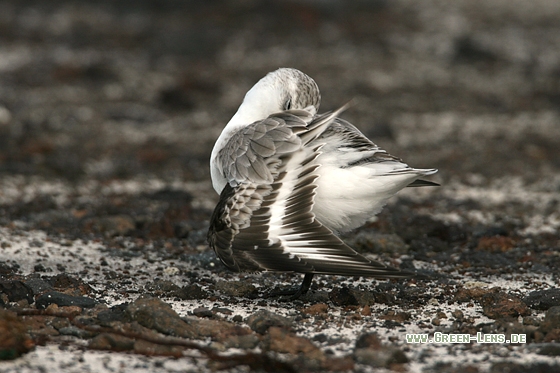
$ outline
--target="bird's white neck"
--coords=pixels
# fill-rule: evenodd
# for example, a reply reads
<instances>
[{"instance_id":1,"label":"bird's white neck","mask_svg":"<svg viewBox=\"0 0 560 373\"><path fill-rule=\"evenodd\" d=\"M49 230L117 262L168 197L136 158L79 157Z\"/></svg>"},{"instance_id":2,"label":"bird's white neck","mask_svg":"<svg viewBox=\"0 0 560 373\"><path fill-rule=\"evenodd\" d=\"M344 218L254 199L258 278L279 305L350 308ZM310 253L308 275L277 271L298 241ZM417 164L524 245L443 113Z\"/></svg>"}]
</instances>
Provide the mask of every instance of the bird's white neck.
<instances>
[{"instance_id":1,"label":"bird's white neck","mask_svg":"<svg viewBox=\"0 0 560 373\"><path fill-rule=\"evenodd\" d=\"M252 89L248 91L242 103L237 111L224 128L217 140L212 151L211 158L211 170L214 189L220 193L226 182L221 175L221 170L216 169L216 162L214 161L217 156L219 151L223 148L234 133L247 126L259 120L265 119L270 115L282 110L282 103L281 105L282 94L278 88L266 81L259 81Z\"/></svg>"}]
</instances>

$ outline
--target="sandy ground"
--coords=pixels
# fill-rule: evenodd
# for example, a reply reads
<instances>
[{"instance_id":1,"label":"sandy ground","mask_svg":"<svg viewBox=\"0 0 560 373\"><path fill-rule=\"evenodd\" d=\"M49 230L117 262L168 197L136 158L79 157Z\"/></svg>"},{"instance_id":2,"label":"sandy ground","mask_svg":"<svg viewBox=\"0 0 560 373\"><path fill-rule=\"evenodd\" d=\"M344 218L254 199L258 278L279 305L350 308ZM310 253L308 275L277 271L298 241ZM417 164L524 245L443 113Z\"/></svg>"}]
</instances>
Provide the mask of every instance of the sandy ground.
<instances>
[{"instance_id":1,"label":"sandy ground","mask_svg":"<svg viewBox=\"0 0 560 373\"><path fill-rule=\"evenodd\" d=\"M552 1L380 1L347 3L342 1L214 2L202 5L174 0L160 2L0 1L0 281L0 305L24 319L33 348L16 359L0 362L0 372L150 372L209 371L217 367L209 356L189 348L174 358L138 349L99 351L92 342L95 336L65 329L53 320L21 315L22 311L37 308L35 300L48 290L84 296L99 303L92 311L79 310L95 319L100 313L136 304L141 295L162 299L180 316L248 330L256 345L229 347L227 338L202 334L192 339L225 355L259 353L287 363L284 371L364 371L445 372L552 371L560 369L560 319L555 321L560 262L560 3ZM442 187L407 190L392 200L375 221L344 237L353 247L379 260L419 271L429 277L400 283L319 275L309 295L293 303L261 298L270 288L299 282L298 274L232 274L222 267L204 241L209 218L217 199L210 182L208 163L211 146L249 88L264 74L281 66L297 67L316 79L322 93L322 110L331 110L352 99L355 105L343 115L381 146L416 167L440 169L434 178ZM448 333L525 334L528 343L407 344L406 333ZM263 309L288 319L290 336L274 337L272 330L258 332L248 319ZM33 297L13 300L8 286L19 282L33 290ZM289 351L274 345L275 339L293 338L309 348ZM241 371L274 369L245 363L225 370ZM50 289L39 288L37 280L53 285ZM374 343L362 336L376 333ZM195 284L201 296L189 294ZM63 274L70 283L55 282Z\"/></svg>"}]
</instances>

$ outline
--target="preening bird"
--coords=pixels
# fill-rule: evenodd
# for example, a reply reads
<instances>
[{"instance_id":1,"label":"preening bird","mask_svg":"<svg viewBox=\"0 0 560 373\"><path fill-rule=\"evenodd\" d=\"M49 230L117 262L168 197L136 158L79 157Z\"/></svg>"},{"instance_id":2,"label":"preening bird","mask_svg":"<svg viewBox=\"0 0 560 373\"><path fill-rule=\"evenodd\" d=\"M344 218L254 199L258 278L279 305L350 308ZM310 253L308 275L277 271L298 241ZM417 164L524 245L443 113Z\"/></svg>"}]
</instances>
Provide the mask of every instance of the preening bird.
<instances>
[{"instance_id":1,"label":"preening bird","mask_svg":"<svg viewBox=\"0 0 560 373\"><path fill-rule=\"evenodd\" d=\"M314 274L332 274L350 276L368 276L378 278L396 278L409 277L414 274L367 259L348 246L337 235L357 228L380 211L390 197L407 186L425 186L437 184L420 178L436 173L438 169L415 169L378 147L351 124L338 117L347 107L323 114L318 114L320 99L319 89L314 80L300 71L292 68L281 68L266 75L248 91L239 109L227 124L215 144L210 159L212 183L220 199L213 213L207 238L209 243L225 266L234 271L286 271L306 274L300 287L286 292L296 298L307 292L311 285Z\"/></svg>"}]
</instances>

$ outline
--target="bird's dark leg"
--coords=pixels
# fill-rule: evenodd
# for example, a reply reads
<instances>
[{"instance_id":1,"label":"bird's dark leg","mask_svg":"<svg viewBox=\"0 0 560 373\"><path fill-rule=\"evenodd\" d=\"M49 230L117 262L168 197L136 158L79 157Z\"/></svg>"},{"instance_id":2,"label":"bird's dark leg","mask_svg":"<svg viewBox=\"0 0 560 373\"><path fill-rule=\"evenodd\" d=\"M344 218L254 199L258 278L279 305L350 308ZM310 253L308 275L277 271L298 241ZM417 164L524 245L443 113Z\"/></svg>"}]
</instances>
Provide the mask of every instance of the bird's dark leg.
<instances>
[{"instance_id":1,"label":"bird's dark leg","mask_svg":"<svg viewBox=\"0 0 560 373\"><path fill-rule=\"evenodd\" d=\"M307 293L312 283L313 278L314 274L312 273L306 273L304 277L303 281L300 287L296 288L284 289L285 290L274 291L268 294L267 297L286 296L290 296L289 300L296 300L301 296Z\"/></svg>"}]
</instances>

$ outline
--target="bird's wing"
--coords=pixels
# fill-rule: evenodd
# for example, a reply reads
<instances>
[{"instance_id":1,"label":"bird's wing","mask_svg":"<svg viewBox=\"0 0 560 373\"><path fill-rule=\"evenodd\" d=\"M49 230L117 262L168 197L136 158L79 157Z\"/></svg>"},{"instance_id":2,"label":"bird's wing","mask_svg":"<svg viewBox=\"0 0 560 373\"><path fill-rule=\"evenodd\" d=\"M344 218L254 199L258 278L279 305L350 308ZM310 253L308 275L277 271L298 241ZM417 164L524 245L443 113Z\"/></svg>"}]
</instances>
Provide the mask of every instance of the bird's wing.
<instances>
[{"instance_id":1,"label":"bird's wing","mask_svg":"<svg viewBox=\"0 0 560 373\"><path fill-rule=\"evenodd\" d=\"M273 115L238 132L218 155L229 182L221 193L220 200L212 216L208 237L209 244L228 268L238 271L292 271L306 273L325 273L345 275L362 275L378 277L407 277L411 274L366 259L346 245L327 228L317 221L312 211L316 187L318 165L313 161L320 155L321 144L308 145L323 133L341 110L314 118L295 112L285 112Z\"/></svg>"},{"instance_id":2,"label":"bird's wing","mask_svg":"<svg viewBox=\"0 0 560 373\"><path fill-rule=\"evenodd\" d=\"M370 166L376 168L378 176L388 175L386 176L408 174L420 176L430 175L437 172L437 169L417 169L410 167L401 159L388 153L384 150L380 148L359 131L357 128L350 123L340 118L336 118L328 129L322 133L317 142L325 141L330 148L324 150L337 153L341 168L351 168L357 166ZM423 180L414 180L407 186L436 186L440 184Z\"/></svg>"}]
</instances>

